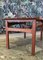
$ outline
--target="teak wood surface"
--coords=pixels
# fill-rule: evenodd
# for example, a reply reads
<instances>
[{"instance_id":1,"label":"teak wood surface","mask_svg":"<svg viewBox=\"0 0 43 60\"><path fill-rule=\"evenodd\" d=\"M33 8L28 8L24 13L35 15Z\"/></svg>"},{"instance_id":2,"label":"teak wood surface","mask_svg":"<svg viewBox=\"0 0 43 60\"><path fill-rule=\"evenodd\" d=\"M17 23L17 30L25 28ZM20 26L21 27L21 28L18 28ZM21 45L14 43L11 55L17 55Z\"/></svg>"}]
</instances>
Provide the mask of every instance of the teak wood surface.
<instances>
[{"instance_id":1,"label":"teak wood surface","mask_svg":"<svg viewBox=\"0 0 43 60\"><path fill-rule=\"evenodd\" d=\"M18 18L5 18L1 20L5 20L6 22L6 48L9 48L9 31L19 31L24 33L24 38L26 38L26 32L28 32L32 34L32 55L35 55L35 49L36 37L36 23L37 21L41 21L42 23L43 19L43 18L39 17L41 18L35 18L37 17L33 18L30 18L32 17L28 18L23 17L25 18L20 18L16 17ZM28 22L32 22L32 28L31 29L27 28L14 28L8 27L10 23L9 22L13 23L11 22L16 22L20 23L23 22L21 23L26 22L24 23ZM42 29L41 32L41 38L39 39L42 39ZM41 25L41 27L42 27L42 26Z\"/></svg>"}]
</instances>

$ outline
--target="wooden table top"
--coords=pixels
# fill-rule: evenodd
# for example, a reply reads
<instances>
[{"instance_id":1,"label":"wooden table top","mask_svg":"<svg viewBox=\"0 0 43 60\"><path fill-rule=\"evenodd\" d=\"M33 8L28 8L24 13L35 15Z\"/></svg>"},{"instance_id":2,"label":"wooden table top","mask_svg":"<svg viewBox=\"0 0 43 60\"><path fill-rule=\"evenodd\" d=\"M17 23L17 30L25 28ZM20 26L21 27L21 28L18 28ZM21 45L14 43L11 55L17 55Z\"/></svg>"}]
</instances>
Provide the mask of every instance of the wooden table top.
<instances>
[{"instance_id":1,"label":"wooden table top","mask_svg":"<svg viewBox=\"0 0 43 60\"><path fill-rule=\"evenodd\" d=\"M15 17L13 18L6 18L0 19L1 20L40 20L38 21L42 20L43 22L43 18L41 17L33 17L35 18L29 17Z\"/></svg>"}]
</instances>

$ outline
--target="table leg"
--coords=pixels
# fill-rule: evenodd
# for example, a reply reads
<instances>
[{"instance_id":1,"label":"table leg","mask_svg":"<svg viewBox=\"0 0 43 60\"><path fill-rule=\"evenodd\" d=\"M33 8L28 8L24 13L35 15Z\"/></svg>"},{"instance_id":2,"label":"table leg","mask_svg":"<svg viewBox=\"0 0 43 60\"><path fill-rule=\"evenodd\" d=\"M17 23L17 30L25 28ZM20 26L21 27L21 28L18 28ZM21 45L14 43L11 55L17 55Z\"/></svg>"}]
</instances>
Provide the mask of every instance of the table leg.
<instances>
[{"instance_id":1,"label":"table leg","mask_svg":"<svg viewBox=\"0 0 43 60\"><path fill-rule=\"evenodd\" d=\"M24 32L24 38L26 38L26 32ZM25 25L27 24L25 23L24 23Z\"/></svg>"},{"instance_id":2,"label":"table leg","mask_svg":"<svg viewBox=\"0 0 43 60\"><path fill-rule=\"evenodd\" d=\"M24 34L24 38L26 38L26 31Z\"/></svg>"},{"instance_id":3,"label":"table leg","mask_svg":"<svg viewBox=\"0 0 43 60\"><path fill-rule=\"evenodd\" d=\"M10 49L9 48L9 33L10 32L6 31L6 48Z\"/></svg>"},{"instance_id":4,"label":"table leg","mask_svg":"<svg viewBox=\"0 0 43 60\"><path fill-rule=\"evenodd\" d=\"M6 48L9 48L9 37L8 26L8 22L6 20Z\"/></svg>"},{"instance_id":5,"label":"table leg","mask_svg":"<svg viewBox=\"0 0 43 60\"><path fill-rule=\"evenodd\" d=\"M32 26L32 55L35 55L35 48L36 36L36 20L34 20Z\"/></svg>"},{"instance_id":6,"label":"table leg","mask_svg":"<svg viewBox=\"0 0 43 60\"><path fill-rule=\"evenodd\" d=\"M40 38L41 41L42 39L42 33L43 31L42 30L43 26L41 26Z\"/></svg>"}]
</instances>

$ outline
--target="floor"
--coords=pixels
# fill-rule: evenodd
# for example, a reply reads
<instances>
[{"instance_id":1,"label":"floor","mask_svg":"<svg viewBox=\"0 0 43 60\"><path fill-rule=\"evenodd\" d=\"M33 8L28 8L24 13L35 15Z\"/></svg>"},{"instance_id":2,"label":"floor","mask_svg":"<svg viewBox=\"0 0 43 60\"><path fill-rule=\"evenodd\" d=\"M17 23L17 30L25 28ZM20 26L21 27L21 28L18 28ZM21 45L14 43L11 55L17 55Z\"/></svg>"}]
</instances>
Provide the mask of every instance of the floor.
<instances>
[{"instance_id":1,"label":"floor","mask_svg":"<svg viewBox=\"0 0 43 60\"><path fill-rule=\"evenodd\" d=\"M31 49L32 43L31 45L32 41L31 38L32 40L32 35L28 33L27 32L27 36L25 40L23 37L23 33L18 33L10 34L10 37L9 35L10 38L9 37L10 40L10 49L8 49L6 48L6 44L5 40L6 42L6 38L5 34L1 34L0 37L0 60L43 60L43 43L42 45L43 41L43 39L41 42L40 39L40 32L37 32L36 37L36 47L35 52L36 50L35 56L32 56L31 53Z\"/></svg>"}]
</instances>

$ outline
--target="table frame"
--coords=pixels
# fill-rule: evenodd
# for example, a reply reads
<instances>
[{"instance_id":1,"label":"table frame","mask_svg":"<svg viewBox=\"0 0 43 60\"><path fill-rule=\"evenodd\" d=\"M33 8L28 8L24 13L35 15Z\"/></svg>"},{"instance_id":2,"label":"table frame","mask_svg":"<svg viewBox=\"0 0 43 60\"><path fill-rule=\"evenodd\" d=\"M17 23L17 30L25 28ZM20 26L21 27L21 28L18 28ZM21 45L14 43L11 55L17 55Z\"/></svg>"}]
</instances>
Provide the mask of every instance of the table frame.
<instances>
[{"instance_id":1,"label":"table frame","mask_svg":"<svg viewBox=\"0 0 43 60\"><path fill-rule=\"evenodd\" d=\"M36 36L36 21L40 19L32 18L5 18L7 19L3 19L6 20L6 48L10 49L9 48L9 31L17 31L24 32L24 38L26 38L26 32L28 32L32 34L32 55L35 55L35 48ZM17 23L21 22L19 23L24 22L33 22L32 25L32 29L28 29L18 28L10 28L9 29L8 24L9 20L11 22L19 22ZM41 41L42 39L42 30L41 32Z\"/></svg>"}]
</instances>

